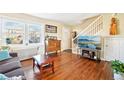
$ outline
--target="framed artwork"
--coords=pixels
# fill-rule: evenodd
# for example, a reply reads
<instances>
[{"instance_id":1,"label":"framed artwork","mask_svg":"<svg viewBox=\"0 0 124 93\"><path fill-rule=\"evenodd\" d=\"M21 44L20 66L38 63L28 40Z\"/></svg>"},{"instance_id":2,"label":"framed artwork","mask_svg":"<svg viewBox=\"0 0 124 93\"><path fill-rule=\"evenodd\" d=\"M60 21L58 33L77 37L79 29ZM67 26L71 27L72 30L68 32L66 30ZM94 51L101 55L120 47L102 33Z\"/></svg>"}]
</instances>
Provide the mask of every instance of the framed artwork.
<instances>
[{"instance_id":1,"label":"framed artwork","mask_svg":"<svg viewBox=\"0 0 124 93\"><path fill-rule=\"evenodd\" d=\"M77 32L75 31L73 32L72 33L72 38L75 38L77 36Z\"/></svg>"},{"instance_id":2,"label":"framed artwork","mask_svg":"<svg viewBox=\"0 0 124 93\"><path fill-rule=\"evenodd\" d=\"M45 32L50 33L57 33L57 26L49 25L45 25Z\"/></svg>"}]
</instances>

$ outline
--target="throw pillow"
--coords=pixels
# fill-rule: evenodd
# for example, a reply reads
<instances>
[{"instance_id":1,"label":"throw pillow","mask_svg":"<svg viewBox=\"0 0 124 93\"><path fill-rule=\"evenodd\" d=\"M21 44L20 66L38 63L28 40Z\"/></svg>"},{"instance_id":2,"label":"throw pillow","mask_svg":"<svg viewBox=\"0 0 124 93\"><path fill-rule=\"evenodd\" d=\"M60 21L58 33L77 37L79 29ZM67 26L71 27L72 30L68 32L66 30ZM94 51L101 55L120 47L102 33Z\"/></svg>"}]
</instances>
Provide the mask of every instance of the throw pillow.
<instances>
[{"instance_id":1,"label":"throw pillow","mask_svg":"<svg viewBox=\"0 0 124 93\"><path fill-rule=\"evenodd\" d=\"M0 80L22 80L23 78L23 76L18 76L8 77L3 74L0 74Z\"/></svg>"},{"instance_id":2,"label":"throw pillow","mask_svg":"<svg viewBox=\"0 0 124 93\"><path fill-rule=\"evenodd\" d=\"M11 56L10 56L8 51L7 50L4 50L0 51L0 61L11 58Z\"/></svg>"},{"instance_id":3,"label":"throw pillow","mask_svg":"<svg viewBox=\"0 0 124 93\"><path fill-rule=\"evenodd\" d=\"M23 78L23 76L12 76L14 77L10 77L5 80L22 80Z\"/></svg>"},{"instance_id":4,"label":"throw pillow","mask_svg":"<svg viewBox=\"0 0 124 93\"><path fill-rule=\"evenodd\" d=\"M5 80L9 78L3 74L0 74L0 80Z\"/></svg>"}]
</instances>

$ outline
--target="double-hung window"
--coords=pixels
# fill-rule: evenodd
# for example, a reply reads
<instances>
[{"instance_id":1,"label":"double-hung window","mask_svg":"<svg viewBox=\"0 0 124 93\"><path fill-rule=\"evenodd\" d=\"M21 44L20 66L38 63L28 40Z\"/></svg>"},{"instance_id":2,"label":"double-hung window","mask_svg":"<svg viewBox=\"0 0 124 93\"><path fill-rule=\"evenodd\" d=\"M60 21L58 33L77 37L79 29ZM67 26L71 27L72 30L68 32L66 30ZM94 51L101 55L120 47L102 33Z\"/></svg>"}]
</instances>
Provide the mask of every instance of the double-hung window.
<instances>
[{"instance_id":1,"label":"double-hung window","mask_svg":"<svg viewBox=\"0 0 124 93\"><path fill-rule=\"evenodd\" d=\"M28 34L29 38L28 41L29 39L29 44L40 43L41 43L41 32L42 28L41 30L41 25L33 24L29 24L29 28L28 26L29 32L28 30L29 36Z\"/></svg>"},{"instance_id":2,"label":"double-hung window","mask_svg":"<svg viewBox=\"0 0 124 93\"><path fill-rule=\"evenodd\" d=\"M19 21L8 20L4 20L3 23L3 33L4 39L7 45L8 44L23 44L24 42L25 28L25 24Z\"/></svg>"},{"instance_id":3,"label":"double-hung window","mask_svg":"<svg viewBox=\"0 0 124 93\"><path fill-rule=\"evenodd\" d=\"M2 34L1 32L2 38L0 38L1 41L2 39L2 44L16 45L20 44L18 45L22 44L24 45L33 44L43 44L44 38L44 33L43 28L44 30L43 25L39 24L32 24L25 22L18 21L14 20L6 19L2 19L2 24L1 22L2 26Z\"/></svg>"}]
</instances>

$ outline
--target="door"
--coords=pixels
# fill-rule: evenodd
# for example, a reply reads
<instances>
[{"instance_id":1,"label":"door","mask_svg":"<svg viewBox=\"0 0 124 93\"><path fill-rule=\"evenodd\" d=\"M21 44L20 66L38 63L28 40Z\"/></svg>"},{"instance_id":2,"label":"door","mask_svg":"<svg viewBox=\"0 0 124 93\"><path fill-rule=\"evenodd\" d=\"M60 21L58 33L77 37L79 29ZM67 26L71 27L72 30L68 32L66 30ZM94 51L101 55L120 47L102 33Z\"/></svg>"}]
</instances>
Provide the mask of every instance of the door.
<instances>
[{"instance_id":1,"label":"door","mask_svg":"<svg viewBox=\"0 0 124 93\"><path fill-rule=\"evenodd\" d=\"M120 40L117 38L107 38L105 39L104 48L104 56L105 60L109 61L117 59L118 61L120 58L120 53L119 55L120 51Z\"/></svg>"},{"instance_id":2,"label":"door","mask_svg":"<svg viewBox=\"0 0 124 93\"><path fill-rule=\"evenodd\" d=\"M71 48L71 33L69 28L64 27L62 30L62 50L66 50Z\"/></svg>"},{"instance_id":3,"label":"door","mask_svg":"<svg viewBox=\"0 0 124 93\"><path fill-rule=\"evenodd\" d=\"M109 61L109 59L110 61L112 57L112 53L109 51L113 51L112 47L112 43L111 40L112 42L111 38L105 38L104 43L104 56L105 60Z\"/></svg>"},{"instance_id":4,"label":"door","mask_svg":"<svg viewBox=\"0 0 124 93\"><path fill-rule=\"evenodd\" d=\"M111 60L115 60L115 59L119 60L119 56L120 48L120 39L118 38L112 38L112 45L113 49L112 47L113 50L108 52L111 52L112 58Z\"/></svg>"}]
</instances>

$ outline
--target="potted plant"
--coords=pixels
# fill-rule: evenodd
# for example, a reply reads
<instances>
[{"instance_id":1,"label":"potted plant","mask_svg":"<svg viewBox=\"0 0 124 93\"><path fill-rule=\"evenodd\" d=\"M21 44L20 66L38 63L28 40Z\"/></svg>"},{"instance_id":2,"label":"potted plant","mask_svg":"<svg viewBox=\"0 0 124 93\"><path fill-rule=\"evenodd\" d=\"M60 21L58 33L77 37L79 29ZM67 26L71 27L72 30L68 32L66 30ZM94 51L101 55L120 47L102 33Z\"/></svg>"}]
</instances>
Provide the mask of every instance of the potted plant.
<instances>
[{"instance_id":1,"label":"potted plant","mask_svg":"<svg viewBox=\"0 0 124 93\"><path fill-rule=\"evenodd\" d=\"M117 60L113 60L112 63L112 67L114 74L114 79L119 80L124 79L124 63L120 62L122 61Z\"/></svg>"}]
</instances>

